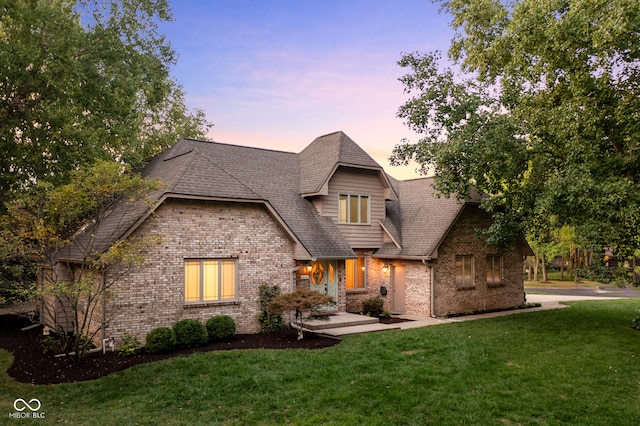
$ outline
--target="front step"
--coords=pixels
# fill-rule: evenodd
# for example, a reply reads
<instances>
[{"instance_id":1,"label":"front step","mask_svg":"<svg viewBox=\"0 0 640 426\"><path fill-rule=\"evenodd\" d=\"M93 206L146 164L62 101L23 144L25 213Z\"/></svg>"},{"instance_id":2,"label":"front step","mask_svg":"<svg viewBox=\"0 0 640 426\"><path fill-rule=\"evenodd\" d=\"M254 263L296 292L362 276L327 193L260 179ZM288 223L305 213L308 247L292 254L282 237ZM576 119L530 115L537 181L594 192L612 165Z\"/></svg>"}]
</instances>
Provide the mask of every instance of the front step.
<instances>
[{"instance_id":1,"label":"front step","mask_svg":"<svg viewBox=\"0 0 640 426\"><path fill-rule=\"evenodd\" d=\"M377 318L369 317L361 315L342 312L326 315L327 320L321 319L311 319L304 322L304 328L313 331L356 326L372 324L376 324L379 322Z\"/></svg>"}]
</instances>

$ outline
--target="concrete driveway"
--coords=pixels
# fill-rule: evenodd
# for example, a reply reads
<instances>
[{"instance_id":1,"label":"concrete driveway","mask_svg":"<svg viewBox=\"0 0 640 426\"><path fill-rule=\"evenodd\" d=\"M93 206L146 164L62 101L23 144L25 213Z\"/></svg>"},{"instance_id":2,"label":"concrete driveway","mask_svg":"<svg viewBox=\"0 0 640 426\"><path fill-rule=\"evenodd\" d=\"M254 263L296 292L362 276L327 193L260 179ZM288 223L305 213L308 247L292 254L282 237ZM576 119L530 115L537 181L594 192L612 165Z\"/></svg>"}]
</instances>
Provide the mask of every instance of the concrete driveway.
<instances>
[{"instance_id":1,"label":"concrete driveway","mask_svg":"<svg viewBox=\"0 0 640 426\"><path fill-rule=\"evenodd\" d=\"M633 288L606 287L602 288L587 287L569 288L528 287L525 287L526 298L527 302L534 303L555 302L585 300L605 300L615 298L640 298L640 292Z\"/></svg>"}]
</instances>

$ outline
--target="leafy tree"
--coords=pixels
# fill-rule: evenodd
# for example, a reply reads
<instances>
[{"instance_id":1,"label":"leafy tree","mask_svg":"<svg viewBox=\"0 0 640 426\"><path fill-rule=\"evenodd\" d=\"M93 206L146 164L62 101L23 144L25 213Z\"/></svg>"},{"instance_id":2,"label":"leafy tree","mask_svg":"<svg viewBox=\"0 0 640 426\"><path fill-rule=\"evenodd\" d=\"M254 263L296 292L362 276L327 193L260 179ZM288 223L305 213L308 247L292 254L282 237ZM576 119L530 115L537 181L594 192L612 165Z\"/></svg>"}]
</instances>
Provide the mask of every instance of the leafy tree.
<instances>
[{"instance_id":1,"label":"leafy tree","mask_svg":"<svg viewBox=\"0 0 640 426\"><path fill-rule=\"evenodd\" d=\"M172 20L168 0L0 0L0 151L0 199L5 200L19 196L19 191L45 180L57 185L67 183L71 171L94 163L97 159L118 161L136 167L174 142L180 137L203 137L209 126L202 111L189 112L185 105L183 89L169 74L169 68L175 61L175 55L169 44L157 30L157 22Z\"/></svg>"},{"instance_id":2,"label":"leafy tree","mask_svg":"<svg viewBox=\"0 0 640 426\"><path fill-rule=\"evenodd\" d=\"M281 315L285 312L294 312L296 324L295 327L298 331L298 340L303 339L304 321L308 318L308 314L316 312L325 305L335 304L333 297L312 290L306 289L304 290L298 290L292 293L282 294L276 297L270 302L269 307L272 313L276 315ZM304 317L307 313L307 318Z\"/></svg>"},{"instance_id":3,"label":"leafy tree","mask_svg":"<svg viewBox=\"0 0 640 426\"><path fill-rule=\"evenodd\" d=\"M393 150L392 163L403 164L414 158L421 166L423 172L434 171L437 189L441 193L468 197L475 188L492 196L482 204L496 219L489 232L489 242L503 246L513 241L514 235L572 226L581 238L595 244L614 246L617 254L625 256L640 245L640 124L640 3L632 1L586 0L518 0L506 3L496 0L451 0L442 3L442 9L453 16L452 26L456 31L449 52L450 59L461 68L459 72L441 66L439 52L405 54L398 63L410 72L400 79L411 97L397 112L409 127L423 135L417 143L404 141Z\"/></svg>"},{"instance_id":4,"label":"leafy tree","mask_svg":"<svg viewBox=\"0 0 640 426\"><path fill-rule=\"evenodd\" d=\"M109 325L109 317L101 310L113 294L115 282L131 268L142 263L144 250L157 242L157 238L133 238L121 239L113 233L117 227L113 223L125 219L131 211L150 208L147 193L159 187L158 183L129 172L119 163L99 161L96 165L72 173L72 183L56 187L40 181L29 191L8 206L8 215L2 216L0 247L4 255L26 259L21 265L39 279L25 284L24 293L26 298L41 301L42 315L40 320L55 327L55 331L61 333L68 344L65 349L67 353L73 353L76 361L80 361L94 338ZM99 235L108 240L118 240L110 246L105 247Z\"/></svg>"}]
</instances>

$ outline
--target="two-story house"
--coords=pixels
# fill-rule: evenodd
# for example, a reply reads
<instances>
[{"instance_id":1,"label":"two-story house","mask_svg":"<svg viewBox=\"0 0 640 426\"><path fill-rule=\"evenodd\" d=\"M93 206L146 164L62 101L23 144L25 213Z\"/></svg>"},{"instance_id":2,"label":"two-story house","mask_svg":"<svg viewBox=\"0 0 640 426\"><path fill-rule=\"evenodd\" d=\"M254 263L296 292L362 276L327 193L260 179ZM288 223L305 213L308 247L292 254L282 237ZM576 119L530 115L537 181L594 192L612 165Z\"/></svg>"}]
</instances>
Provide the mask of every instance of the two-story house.
<instances>
[{"instance_id":1,"label":"two-story house","mask_svg":"<svg viewBox=\"0 0 640 426\"><path fill-rule=\"evenodd\" d=\"M145 177L163 179L163 188L150 195L155 202L151 209L125 213L113 212L102 232L94 234L104 249L118 239L149 235L160 236L161 243L146 250L146 261L120 278L99 316L110 318L105 334L119 342L126 331L142 340L150 330L188 317L205 321L213 315L224 314L234 317L239 334L259 332L257 297L260 283L277 284L286 292L299 288L311 288L334 296L338 311L360 312L362 300L380 295L389 311L428 316L441 316L468 311L510 308L523 303L523 258L530 250L524 241L513 251L501 253L483 243L476 230L490 225L490 218L473 202L460 203L455 198L435 197L430 178L398 181L386 174L382 167L341 131L317 138L299 154L205 141L183 139L150 162L142 172ZM77 260L72 249L59 264L71 267Z\"/></svg>"}]
</instances>

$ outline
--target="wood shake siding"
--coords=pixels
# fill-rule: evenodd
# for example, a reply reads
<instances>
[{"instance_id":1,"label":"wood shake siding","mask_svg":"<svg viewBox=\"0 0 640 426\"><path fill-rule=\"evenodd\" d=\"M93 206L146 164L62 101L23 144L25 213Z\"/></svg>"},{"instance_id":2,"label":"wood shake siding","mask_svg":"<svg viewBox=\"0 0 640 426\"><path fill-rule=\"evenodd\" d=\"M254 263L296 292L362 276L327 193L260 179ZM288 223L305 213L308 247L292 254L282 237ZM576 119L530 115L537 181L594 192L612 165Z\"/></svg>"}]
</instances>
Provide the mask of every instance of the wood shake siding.
<instances>
[{"instance_id":1,"label":"wood shake siding","mask_svg":"<svg viewBox=\"0 0 640 426\"><path fill-rule=\"evenodd\" d=\"M385 210L384 189L377 171L360 170L354 171L345 168L341 168L334 174L329 183L328 190L328 195L321 197L321 209L322 215L331 217L336 223L339 229L352 248L379 248L383 243L384 238L383 231L378 222L384 219ZM369 196L370 210L369 224L345 224L339 223L338 199L340 194L363 195Z\"/></svg>"}]
</instances>

